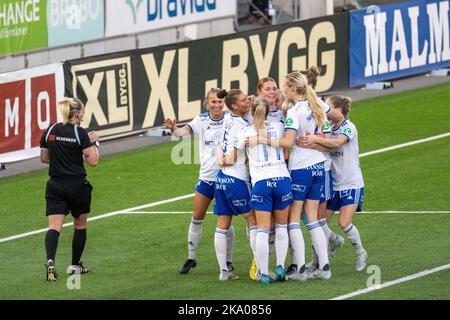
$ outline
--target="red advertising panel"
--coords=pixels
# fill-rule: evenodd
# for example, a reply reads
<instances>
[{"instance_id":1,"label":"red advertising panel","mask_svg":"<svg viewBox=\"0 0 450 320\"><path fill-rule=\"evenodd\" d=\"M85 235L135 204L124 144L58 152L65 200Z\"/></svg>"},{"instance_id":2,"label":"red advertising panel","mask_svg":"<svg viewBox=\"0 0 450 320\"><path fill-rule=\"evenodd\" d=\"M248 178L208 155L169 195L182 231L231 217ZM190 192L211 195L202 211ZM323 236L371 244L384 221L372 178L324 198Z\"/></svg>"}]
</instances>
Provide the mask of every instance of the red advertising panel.
<instances>
[{"instance_id":1,"label":"red advertising panel","mask_svg":"<svg viewBox=\"0 0 450 320\"><path fill-rule=\"evenodd\" d=\"M4 153L24 149L25 147L25 113L26 109L25 92L25 80L21 80L19 81L4 83L0 83L0 153Z\"/></svg>"},{"instance_id":2,"label":"red advertising panel","mask_svg":"<svg viewBox=\"0 0 450 320\"><path fill-rule=\"evenodd\" d=\"M39 156L40 151L39 144L42 133L48 128L50 124L61 121L61 116L58 110L58 101L64 96L64 76L62 63L56 63L47 65L0 74L0 163L8 163Z\"/></svg>"},{"instance_id":3,"label":"red advertising panel","mask_svg":"<svg viewBox=\"0 0 450 320\"><path fill-rule=\"evenodd\" d=\"M42 134L42 131L47 129L51 123L57 123L57 118L56 103L57 105L55 82L55 74L50 74L31 78L31 147L39 146L40 138Z\"/></svg>"}]
</instances>

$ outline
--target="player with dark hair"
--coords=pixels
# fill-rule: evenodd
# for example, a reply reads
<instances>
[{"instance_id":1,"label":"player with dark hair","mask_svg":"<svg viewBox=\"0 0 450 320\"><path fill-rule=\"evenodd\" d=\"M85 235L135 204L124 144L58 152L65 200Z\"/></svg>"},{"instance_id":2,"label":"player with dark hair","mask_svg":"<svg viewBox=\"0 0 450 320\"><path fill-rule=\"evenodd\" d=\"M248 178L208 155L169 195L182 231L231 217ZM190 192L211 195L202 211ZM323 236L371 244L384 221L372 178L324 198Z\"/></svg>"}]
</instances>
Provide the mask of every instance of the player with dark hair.
<instances>
[{"instance_id":1,"label":"player with dark hair","mask_svg":"<svg viewBox=\"0 0 450 320\"><path fill-rule=\"evenodd\" d=\"M256 222L255 217L249 206L250 196L249 173L244 150L237 150L234 146L235 140L242 131L250 123L243 117L249 117L250 105L250 99L245 93L237 89L233 89L228 92L220 92L220 96L225 98L225 103L231 113L225 116L222 149L218 149L218 163L222 168L218 173L216 178L214 198L215 196L214 213L217 217L217 224L214 241L217 258L220 270L219 280L223 281L236 279L237 277L231 273L226 263L226 254L228 249L228 244L226 240L226 235L231 225L233 215L242 215L246 220L250 236L250 246L255 257L256 233Z\"/></svg>"},{"instance_id":2,"label":"player with dark hair","mask_svg":"<svg viewBox=\"0 0 450 320\"><path fill-rule=\"evenodd\" d=\"M359 161L358 133L356 127L348 118L351 107L351 98L335 95L328 98L327 102L331 107L333 112L329 115L334 124L332 130L332 138L326 138L312 135L301 138L304 147L310 147L321 150L328 150L332 159L332 164L331 168L333 176L333 195L327 206L328 221L332 217L335 211L340 211L339 220L339 225L346 234L355 249L357 254L356 271L362 271L366 265L367 253L362 244L359 232L352 222L355 213L362 210L362 206L364 195L364 183Z\"/></svg>"}]
</instances>

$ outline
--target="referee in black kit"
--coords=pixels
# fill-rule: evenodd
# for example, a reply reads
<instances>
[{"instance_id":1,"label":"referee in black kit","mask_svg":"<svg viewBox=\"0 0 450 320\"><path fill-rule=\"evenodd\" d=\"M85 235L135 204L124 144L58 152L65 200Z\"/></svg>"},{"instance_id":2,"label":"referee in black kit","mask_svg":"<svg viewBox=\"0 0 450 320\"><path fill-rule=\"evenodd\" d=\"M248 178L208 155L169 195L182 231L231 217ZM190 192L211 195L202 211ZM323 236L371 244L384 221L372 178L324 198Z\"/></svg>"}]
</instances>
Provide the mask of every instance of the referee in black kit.
<instances>
[{"instance_id":1,"label":"referee in black kit","mask_svg":"<svg viewBox=\"0 0 450 320\"><path fill-rule=\"evenodd\" d=\"M72 246L72 265L68 267L67 272L80 274L90 272L80 261L86 242L87 215L90 211L92 185L86 179L86 171L83 164L83 156L89 165L96 166L99 160L99 136L94 132L87 133L79 125L83 119L85 110L83 103L78 98L63 98L59 103L64 122L51 125L43 134L40 141L41 153L41 161L49 164L49 174L50 178L46 186L45 196L46 200L46 212L49 228L45 238L45 246L47 257L46 271L47 281L57 281L57 275L55 268L55 257L59 238L63 225L65 216L70 211L74 219L74 232Z\"/></svg>"}]
</instances>

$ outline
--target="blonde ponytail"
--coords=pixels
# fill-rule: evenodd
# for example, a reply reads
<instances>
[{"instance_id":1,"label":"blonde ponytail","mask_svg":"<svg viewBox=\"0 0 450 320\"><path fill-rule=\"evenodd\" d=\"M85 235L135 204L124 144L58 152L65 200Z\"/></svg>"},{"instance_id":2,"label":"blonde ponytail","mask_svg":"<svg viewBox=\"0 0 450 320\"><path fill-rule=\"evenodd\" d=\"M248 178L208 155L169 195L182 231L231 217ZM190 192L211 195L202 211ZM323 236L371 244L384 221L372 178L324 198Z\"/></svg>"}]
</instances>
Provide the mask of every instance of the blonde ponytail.
<instances>
[{"instance_id":1,"label":"blonde ponytail","mask_svg":"<svg viewBox=\"0 0 450 320\"><path fill-rule=\"evenodd\" d=\"M285 99L282 104L281 107L282 111L284 116L287 117L287 113L291 106L288 100L286 99Z\"/></svg>"},{"instance_id":2,"label":"blonde ponytail","mask_svg":"<svg viewBox=\"0 0 450 320\"><path fill-rule=\"evenodd\" d=\"M70 102L71 104L70 98L63 98L60 102L59 100L60 110L63 117L63 124L65 124L68 122L70 113Z\"/></svg>"},{"instance_id":3,"label":"blonde ponytail","mask_svg":"<svg viewBox=\"0 0 450 320\"><path fill-rule=\"evenodd\" d=\"M325 122L325 113L322 108L318 102L318 98L315 92L310 85L306 85L306 90L305 95L314 118L317 127L321 128Z\"/></svg>"},{"instance_id":4,"label":"blonde ponytail","mask_svg":"<svg viewBox=\"0 0 450 320\"><path fill-rule=\"evenodd\" d=\"M309 85L305 76L301 72L297 71L294 71L286 75L286 79L288 86L295 88L297 94L302 95L307 99L308 103L313 115L317 127L322 127L325 121L325 114L322 108L318 102L318 98L313 88Z\"/></svg>"},{"instance_id":5,"label":"blonde ponytail","mask_svg":"<svg viewBox=\"0 0 450 320\"><path fill-rule=\"evenodd\" d=\"M266 129L265 122L266 119L269 112L270 107L268 101L263 98L259 97L257 97L254 101L253 106L252 104L253 114L253 123L258 134L261 133L265 134Z\"/></svg>"},{"instance_id":6,"label":"blonde ponytail","mask_svg":"<svg viewBox=\"0 0 450 320\"><path fill-rule=\"evenodd\" d=\"M84 105L83 104L80 100L76 98L72 98L64 97L63 99L59 101L60 108L63 119L62 123L65 124L71 120L74 115L81 110Z\"/></svg>"}]
</instances>

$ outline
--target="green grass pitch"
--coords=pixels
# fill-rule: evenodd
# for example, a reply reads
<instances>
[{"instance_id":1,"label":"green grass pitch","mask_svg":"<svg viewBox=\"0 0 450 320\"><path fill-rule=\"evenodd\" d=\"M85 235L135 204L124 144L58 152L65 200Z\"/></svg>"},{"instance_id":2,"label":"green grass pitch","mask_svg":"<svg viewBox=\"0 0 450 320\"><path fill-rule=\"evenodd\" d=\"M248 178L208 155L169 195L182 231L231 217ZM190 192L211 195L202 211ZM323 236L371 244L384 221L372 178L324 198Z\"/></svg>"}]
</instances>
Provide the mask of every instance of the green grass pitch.
<instances>
[{"instance_id":1,"label":"green grass pitch","mask_svg":"<svg viewBox=\"0 0 450 320\"><path fill-rule=\"evenodd\" d=\"M45 255L43 233L0 243L0 299L299 299L328 299L366 288L370 273L354 271L356 255L348 240L331 263L333 276L329 281L313 280L305 283L295 282L276 283L267 287L248 278L251 256L243 217L234 217L236 236L234 254L235 272L241 279L224 283L218 282L218 269L213 242L216 218L212 215L207 215L197 259L199 265L187 275L177 273L187 254L187 230L191 218L189 214L137 214L133 215L118 215L88 223L88 242L82 259L93 271L82 276L79 290L68 290L64 270L71 261L72 228L64 228L59 243L56 264L60 279L55 283L46 283L44 271ZM397 210L402 211L450 211L450 137L361 158L361 165L365 181L365 211ZM170 160L170 154L175 142L104 157L97 168L88 168L88 177L94 187L91 218L98 215L193 193L198 177L198 165L173 165ZM368 265L380 266L382 283L450 263L450 213L416 214L365 213L356 216L354 223L360 231L363 243L369 254ZM361 153L449 132L450 82L442 85L354 103L350 118L358 127ZM44 191L48 171L44 170L14 177L0 179L0 239L46 227ZM450 269L355 297L353 299L450 299ZM141 210L148 211L191 211L193 198L178 201ZM310 241L307 231L302 227L309 259ZM331 228L343 235L334 219Z\"/></svg>"}]
</instances>

